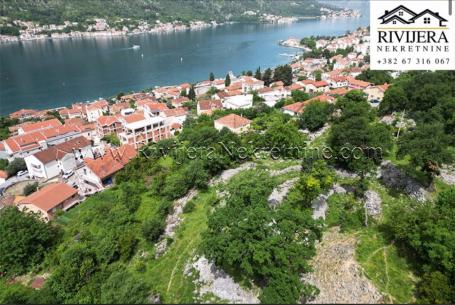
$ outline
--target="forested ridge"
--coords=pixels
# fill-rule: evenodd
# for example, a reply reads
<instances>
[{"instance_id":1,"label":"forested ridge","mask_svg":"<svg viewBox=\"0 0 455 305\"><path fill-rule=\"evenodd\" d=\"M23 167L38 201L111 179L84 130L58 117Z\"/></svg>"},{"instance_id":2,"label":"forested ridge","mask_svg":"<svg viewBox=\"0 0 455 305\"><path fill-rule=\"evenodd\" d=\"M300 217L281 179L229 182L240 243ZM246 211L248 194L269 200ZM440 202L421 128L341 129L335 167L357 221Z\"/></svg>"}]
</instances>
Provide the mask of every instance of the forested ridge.
<instances>
[{"instance_id":1,"label":"forested ridge","mask_svg":"<svg viewBox=\"0 0 455 305\"><path fill-rule=\"evenodd\" d=\"M247 11L286 16L319 16L320 5L314 0L297 1L285 0L272 1L254 0L231 1L227 0L132 0L128 1L118 0L85 0L81 1L63 0L5 0L0 8L0 15L14 20L18 19L36 21L42 24L61 24L65 21L84 22L88 19L103 18L112 21L122 18L129 18L136 20L154 21L159 20L163 22L178 20L185 22L193 20L240 21L254 21L256 17L249 17L243 14Z\"/></svg>"}]
</instances>

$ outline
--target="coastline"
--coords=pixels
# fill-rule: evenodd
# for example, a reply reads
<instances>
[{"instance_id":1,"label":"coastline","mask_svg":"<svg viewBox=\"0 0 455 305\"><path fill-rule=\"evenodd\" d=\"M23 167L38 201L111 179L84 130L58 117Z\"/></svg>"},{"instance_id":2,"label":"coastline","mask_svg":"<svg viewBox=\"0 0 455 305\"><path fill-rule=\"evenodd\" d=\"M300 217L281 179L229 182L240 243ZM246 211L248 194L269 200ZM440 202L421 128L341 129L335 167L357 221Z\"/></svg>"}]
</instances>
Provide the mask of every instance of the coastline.
<instances>
[{"instance_id":1,"label":"coastline","mask_svg":"<svg viewBox=\"0 0 455 305\"><path fill-rule=\"evenodd\" d=\"M28 34L23 34L19 36L0 35L0 45L29 41L46 40L55 40L79 38L100 38L113 37L132 36L144 34L166 34L175 32L194 31L226 25L242 23L265 24L289 24L307 20L325 20L343 18L356 18L360 16L354 11L341 15L335 15L329 16L325 15L313 16L292 17L276 16L272 15L263 17L264 19L253 22L246 22L230 21L219 23L215 21L209 22L199 21L195 21L187 25L176 23L165 23L157 25L150 29L143 30L139 29L135 29L131 31L119 30L91 31L79 32L81 31L75 31L67 33L59 33L45 34L34 34L33 36Z\"/></svg>"}]
</instances>

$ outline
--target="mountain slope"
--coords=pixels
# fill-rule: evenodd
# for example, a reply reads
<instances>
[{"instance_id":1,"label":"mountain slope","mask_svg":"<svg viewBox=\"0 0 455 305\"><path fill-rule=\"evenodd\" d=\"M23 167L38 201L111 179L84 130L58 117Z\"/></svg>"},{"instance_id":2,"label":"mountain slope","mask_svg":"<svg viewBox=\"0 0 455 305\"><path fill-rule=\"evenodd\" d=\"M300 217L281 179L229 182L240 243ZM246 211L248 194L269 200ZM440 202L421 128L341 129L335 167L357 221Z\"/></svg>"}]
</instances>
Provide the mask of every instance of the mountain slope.
<instances>
[{"instance_id":1,"label":"mountain slope","mask_svg":"<svg viewBox=\"0 0 455 305\"><path fill-rule=\"evenodd\" d=\"M219 21L234 20L240 21L246 19L244 12L251 11L270 14L288 16L318 16L320 6L316 0L240 0L236 1L228 0L108 0L82 0L78 1L70 0L4 0L0 10L2 16L12 20L16 19L36 21L42 24L61 24L64 20L80 22L97 17L110 20L118 18L130 18L135 19L168 21L179 20L183 21L200 20L215 20Z\"/></svg>"}]
</instances>

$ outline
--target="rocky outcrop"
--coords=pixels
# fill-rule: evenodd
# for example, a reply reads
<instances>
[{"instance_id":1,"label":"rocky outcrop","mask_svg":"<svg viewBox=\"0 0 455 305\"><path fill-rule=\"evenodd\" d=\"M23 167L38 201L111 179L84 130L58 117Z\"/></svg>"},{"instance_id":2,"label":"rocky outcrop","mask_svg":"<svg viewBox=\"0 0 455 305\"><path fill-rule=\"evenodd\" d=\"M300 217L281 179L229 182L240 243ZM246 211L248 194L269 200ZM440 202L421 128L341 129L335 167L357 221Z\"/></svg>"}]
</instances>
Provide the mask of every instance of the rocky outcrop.
<instances>
[{"instance_id":1,"label":"rocky outcrop","mask_svg":"<svg viewBox=\"0 0 455 305\"><path fill-rule=\"evenodd\" d=\"M361 303L365 304L378 303L383 303L383 296L364 274L362 268L355 259L355 248L357 240L354 235L346 235L339 233L339 228L333 228L325 233L320 243L316 245L317 253L310 263L314 271L303 275L302 280L319 288L320 292L313 300L307 301L307 303L324 304L349 303Z\"/></svg>"},{"instance_id":2,"label":"rocky outcrop","mask_svg":"<svg viewBox=\"0 0 455 305\"><path fill-rule=\"evenodd\" d=\"M455 166L444 166L441 170L439 178L445 183L451 185L455 185Z\"/></svg>"},{"instance_id":3,"label":"rocky outcrop","mask_svg":"<svg viewBox=\"0 0 455 305\"><path fill-rule=\"evenodd\" d=\"M352 172L342 169L337 168L335 171L336 175L343 178L347 178L354 179L359 178L359 175L353 172Z\"/></svg>"},{"instance_id":4,"label":"rocky outcrop","mask_svg":"<svg viewBox=\"0 0 455 305\"><path fill-rule=\"evenodd\" d=\"M183 209L185 205L195 197L198 193L198 191L192 188L184 197L178 199L178 200L174 201L173 210L172 214L168 215L166 219L166 226L163 234L160 238L160 240L157 244L155 249L155 253L156 257L160 256L166 251L168 242L168 238L173 238L176 229L181 222L183 220L181 216L183 213Z\"/></svg>"},{"instance_id":5,"label":"rocky outcrop","mask_svg":"<svg viewBox=\"0 0 455 305\"><path fill-rule=\"evenodd\" d=\"M259 299L255 293L242 287L233 280L229 275L202 256L195 260L192 264L188 264L185 269L185 275L190 276L194 276L193 272L196 272L196 278L195 283L197 287L196 290L196 294L201 300L205 294L212 294L218 298L228 303L241 304L260 304Z\"/></svg>"},{"instance_id":6,"label":"rocky outcrop","mask_svg":"<svg viewBox=\"0 0 455 305\"><path fill-rule=\"evenodd\" d=\"M283 183L274 189L268 198L268 202L271 207L274 208L278 207L286 197L289 191L295 184L299 179L300 178L295 178L287 181Z\"/></svg>"},{"instance_id":7,"label":"rocky outcrop","mask_svg":"<svg viewBox=\"0 0 455 305\"><path fill-rule=\"evenodd\" d=\"M369 190L365 192L364 208L365 208L368 215L372 216L376 216L380 214L381 212L381 208L382 202L381 198L377 192Z\"/></svg>"},{"instance_id":8,"label":"rocky outcrop","mask_svg":"<svg viewBox=\"0 0 455 305\"><path fill-rule=\"evenodd\" d=\"M294 165L296 166L291 166L283 169L281 170L270 170L269 172L270 176L274 177L286 174L290 172L293 172L300 171L302 167L301 165Z\"/></svg>"},{"instance_id":9,"label":"rocky outcrop","mask_svg":"<svg viewBox=\"0 0 455 305\"><path fill-rule=\"evenodd\" d=\"M398 168L393 164L389 161L383 161L381 165L380 173L379 178L385 186L402 191L412 198L421 201L426 201L428 193L423 186L418 183L412 178L407 175L404 171Z\"/></svg>"},{"instance_id":10,"label":"rocky outcrop","mask_svg":"<svg viewBox=\"0 0 455 305\"><path fill-rule=\"evenodd\" d=\"M245 162L238 167L233 169L229 169L224 171L218 177L211 179L212 180L208 184L212 186L221 183L225 183L231 179L232 177L236 175L242 171L255 168L256 164L252 162Z\"/></svg>"},{"instance_id":11,"label":"rocky outcrop","mask_svg":"<svg viewBox=\"0 0 455 305\"><path fill-rule=\"evenodd\" d=\"M327 131L330 127L330 125L329 124L325 124L322 128L314 132L311 132L307 129L306 129L302 132L305 133L310 141L310 142L313 141L318 138Z\"/></svg>"},{"instance_id":12,"label":"rocky outcrop","mask_svg":"<svg viewBox=\"0 0 455 305\"><path fill-rule=\"evenodd\" d=\"M346 193L346 189L345 189L341 186L337 184L336 184L326 193L328 194L323 194L319 195L316 199L314 199L312 203L313 215L312 214L313 219L319 219L321 218L325 220L325 215L328 208L328 206L327 199L332 195L336 193L338 194L342 194Z\"/></svg>"}]
</instances>

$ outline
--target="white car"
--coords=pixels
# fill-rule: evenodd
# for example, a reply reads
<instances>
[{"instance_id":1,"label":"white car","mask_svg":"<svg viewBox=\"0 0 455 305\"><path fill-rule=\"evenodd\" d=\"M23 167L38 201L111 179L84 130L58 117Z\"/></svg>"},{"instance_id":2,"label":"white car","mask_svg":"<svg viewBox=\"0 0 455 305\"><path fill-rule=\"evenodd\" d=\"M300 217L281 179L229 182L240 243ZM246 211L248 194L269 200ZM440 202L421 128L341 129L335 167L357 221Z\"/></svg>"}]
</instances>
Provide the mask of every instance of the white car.
<instances>
[{"instance_id":1,"label":"white car","mask_svg":"<svg viewBox=\"0 0 455 305\"><path fill-rule=\"evenodd\" d=\"M28 171L26 170L21 171L17 172L17 176L20 177L28 174Z\"/></svg>"},{"instance_id":2,"label":"white car","mask_svg":"<svg viewBox=\"0 0 455 305\"><path fill-rule=\"evenodd\" d=\"M64 173L62 176L63 179L67 179L73 175L74 173L73 171L69 171L71 172Z\"/></svg>"}]
</instances>

